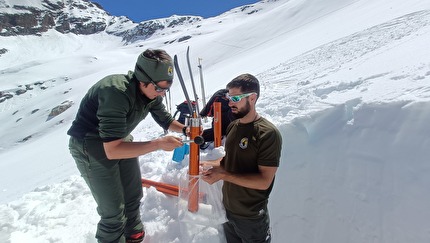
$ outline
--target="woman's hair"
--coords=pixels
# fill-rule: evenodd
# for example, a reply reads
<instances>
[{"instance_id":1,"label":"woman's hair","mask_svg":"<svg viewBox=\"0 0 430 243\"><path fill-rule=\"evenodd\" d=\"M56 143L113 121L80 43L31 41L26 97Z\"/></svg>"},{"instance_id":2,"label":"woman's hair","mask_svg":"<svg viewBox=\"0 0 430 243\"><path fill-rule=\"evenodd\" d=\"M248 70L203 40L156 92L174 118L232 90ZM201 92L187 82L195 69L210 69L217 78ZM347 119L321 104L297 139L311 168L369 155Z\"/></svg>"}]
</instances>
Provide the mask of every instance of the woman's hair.
<instances>
[{"instance_id":1,"label":"woman's hair","mask_svg":"<svg viewBox=\"0 0 430 243\"><path fill-rule=\"evenodd\" d=\"M165 50L159 49L148 49L143 52L143 54L144 56L149 58L154 59L158 61L166 63L170 63L172 62L172 58L171 57Z\"/></svg>"}]
</instances>

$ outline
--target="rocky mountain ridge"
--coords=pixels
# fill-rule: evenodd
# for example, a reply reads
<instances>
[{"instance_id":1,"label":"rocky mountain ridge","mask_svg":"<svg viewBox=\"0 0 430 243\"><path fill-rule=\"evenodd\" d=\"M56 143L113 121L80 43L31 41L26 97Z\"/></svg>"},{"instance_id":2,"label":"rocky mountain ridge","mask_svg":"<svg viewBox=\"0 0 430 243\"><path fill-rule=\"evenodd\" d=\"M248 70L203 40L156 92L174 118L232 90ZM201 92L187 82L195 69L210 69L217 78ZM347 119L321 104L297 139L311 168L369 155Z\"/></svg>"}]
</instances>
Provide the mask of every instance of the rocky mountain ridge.
<instances>
[{"instance_id":1,"label":"rocky mountain ridge","mask_svg":"<svg viewBox=\"0 0 430 243\"><path fill-rule=\"evenodd\" d=\"M164 19L160 19L145 21L140 23L136 23L124 16L112 16L103 9L99 4L86 0L41 0L39 3L27 2L24 6L20 0L0 0L0 36L35 35L40 35L48 30L53 29L61 33L69 33L87 35L103 32L122 37L125 42L131 42L135 40L144 40L150 37L159 30L170 28L180 25L196 23L202 20L202 17L194 16L174 16Z\"/></svg>"}]
</instances>

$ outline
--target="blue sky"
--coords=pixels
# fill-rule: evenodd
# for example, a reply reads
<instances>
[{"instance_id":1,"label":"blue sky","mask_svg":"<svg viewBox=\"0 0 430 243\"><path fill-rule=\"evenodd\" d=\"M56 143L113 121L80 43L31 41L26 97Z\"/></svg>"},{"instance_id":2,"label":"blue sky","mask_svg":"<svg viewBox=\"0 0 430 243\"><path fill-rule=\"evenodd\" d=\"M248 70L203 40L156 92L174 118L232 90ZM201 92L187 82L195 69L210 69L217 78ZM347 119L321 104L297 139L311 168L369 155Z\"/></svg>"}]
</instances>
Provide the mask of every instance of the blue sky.
<instances>
[{"instance_id":1,"label":"blue sky","mask_svg":"<svg viewBox=\"0 0 430 243\"><path fill-rule=\"evenodd\" d=\"M119 16L125 15L135 22L139 22L152 19L168 17L175 14L178 15L192 15L201 16L205 18L216 16L229 10L236 7L259 2L256 0L210 0L206 1L186 0L124 0L120 1L112 0L91 0L98 3L108 12L112 15Z\"/></svg>"}]
</instances>

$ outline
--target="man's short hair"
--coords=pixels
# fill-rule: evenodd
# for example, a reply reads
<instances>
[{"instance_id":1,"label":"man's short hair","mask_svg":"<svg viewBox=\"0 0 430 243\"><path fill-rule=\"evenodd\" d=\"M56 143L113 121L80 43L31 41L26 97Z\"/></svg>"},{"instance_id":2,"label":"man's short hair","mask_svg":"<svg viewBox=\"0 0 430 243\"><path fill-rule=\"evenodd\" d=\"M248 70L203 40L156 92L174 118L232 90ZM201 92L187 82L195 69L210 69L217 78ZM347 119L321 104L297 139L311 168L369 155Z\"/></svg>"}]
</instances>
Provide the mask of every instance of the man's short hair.
<instances>
[{"instance_id":1,"label":"man's short hair","mask_svg":"<svg viewBox=\"0 0 430 243\"><path fill-rule=\"evenodd\" d=\"M244 93L250 93L254 92L257 93L257 100L260 94L260 87L258 79L254 76L250 74L246 73L247 74L242 74L238 76L228 83L226 87L227 89L234 88L240 88L243 94Z\"/></svg>"}]
</instances>

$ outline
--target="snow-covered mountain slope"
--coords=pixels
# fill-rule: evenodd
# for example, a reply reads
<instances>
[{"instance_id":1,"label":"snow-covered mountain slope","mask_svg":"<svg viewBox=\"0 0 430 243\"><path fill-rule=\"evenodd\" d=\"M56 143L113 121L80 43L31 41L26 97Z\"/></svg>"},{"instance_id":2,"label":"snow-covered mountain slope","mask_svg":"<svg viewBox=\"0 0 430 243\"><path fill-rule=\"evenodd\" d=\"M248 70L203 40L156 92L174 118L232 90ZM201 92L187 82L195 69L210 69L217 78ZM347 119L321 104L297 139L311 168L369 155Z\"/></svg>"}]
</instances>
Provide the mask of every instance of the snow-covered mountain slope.
<instances>
[{"instance_id":1,"label":"snow-covered mountain slope","mask_svg":"<svg viewBox=\"0 0 430 243\"><path fill-rule=\"evenodd\" d=\"M239 74L247 72L257 75L263 91L257 105L258 112L276 124L283 134L283 155L270 201L274 242L381 242L385 243L406 242L424 243L430 240L428 195L430 166L428 162L430 141L430 50L427 46L430 39L430 2L418 0L408 1L369 0L341 1L291 0L287 1L265 1L231 10L219 16L162 29L145 39L136 38L128 44L120 37L103 32L87 36L50 30L38 36L2 36L0 49L8 50L0 54L0 136L0 203L0 217L4 218L0 224L0 239L11 243L32 240L36 242L95 242L92 236L98 219L90 195L81 179L68 152L66 131L74 118L80 100L90 86L104 76L113 73L123 73L133 68L138 54L147 48L163 48L173 55L177 54L186 80L185 51L190 45L194 76L198 80L198 58L201 58L207 97ZM221 242L218 229L209 227L200 234L187 230L177 217L176 199L164 195L152 189L146 189L141 214L151 242L181 242L185 239L195 242ZM176 184L187 166L172 163L172 153L158 151L140 158L142 177ZM148 118L133 133L137 140L148 140L161 135L163 130ZM176 80L171 90L173 107L185 99ZM70 105L64 112L52 116L52 111Z\"/></svg>"}]
</instances>

